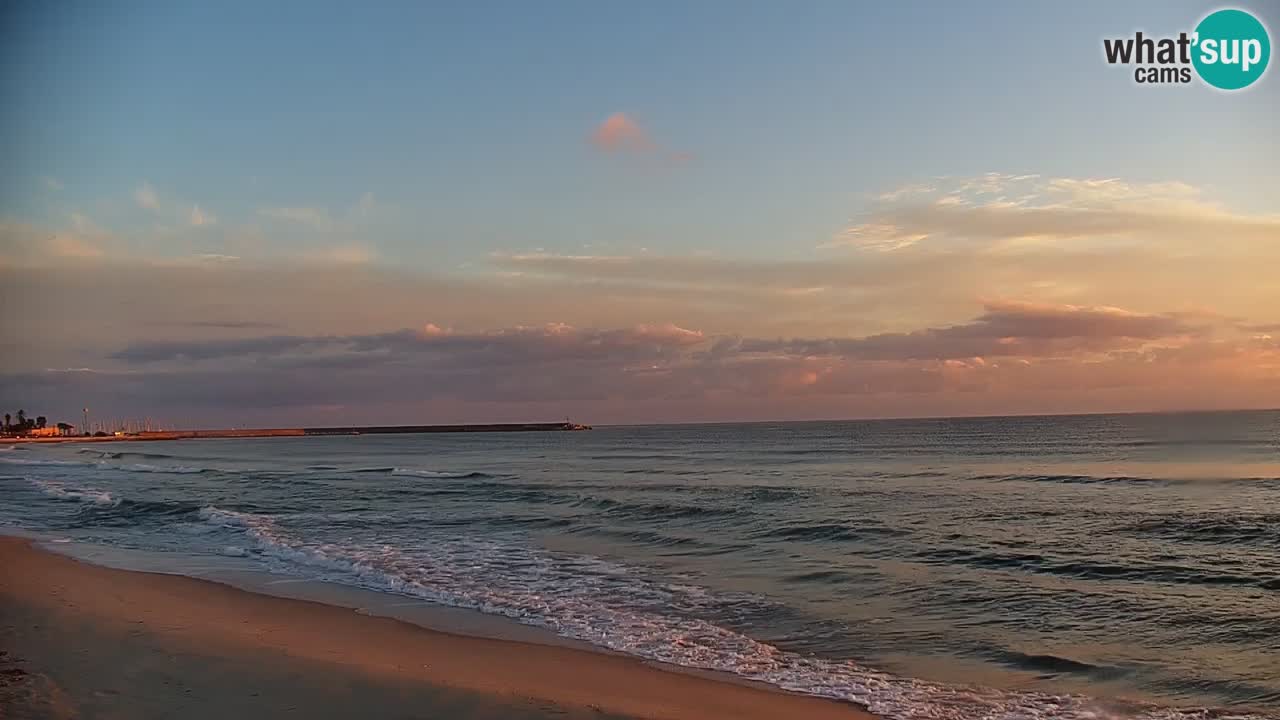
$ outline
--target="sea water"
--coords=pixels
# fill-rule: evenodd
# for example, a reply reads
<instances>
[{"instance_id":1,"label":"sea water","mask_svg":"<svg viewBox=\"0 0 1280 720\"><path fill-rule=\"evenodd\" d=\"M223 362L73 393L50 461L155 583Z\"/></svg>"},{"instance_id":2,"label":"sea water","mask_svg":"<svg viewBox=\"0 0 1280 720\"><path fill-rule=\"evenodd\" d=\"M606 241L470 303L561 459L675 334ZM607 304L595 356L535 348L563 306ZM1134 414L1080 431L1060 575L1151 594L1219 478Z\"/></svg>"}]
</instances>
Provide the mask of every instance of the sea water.
<instances>
[{"instance_id":1,"label":"sea water","mask_svg":"<svg viewBox=\"0 0 1280 720\"><path fill-rule=\"evenodd\" d=\"M681 666L719 670L800 692L852 700L890 718L1280 718L1280 412L1174 414L619 427L586 432L408 435L0 446L0 524L81 545L164 554L179 568L209 560L286 577L328 581L501 616L596 646Z\"/></svg>"}]
</instances>

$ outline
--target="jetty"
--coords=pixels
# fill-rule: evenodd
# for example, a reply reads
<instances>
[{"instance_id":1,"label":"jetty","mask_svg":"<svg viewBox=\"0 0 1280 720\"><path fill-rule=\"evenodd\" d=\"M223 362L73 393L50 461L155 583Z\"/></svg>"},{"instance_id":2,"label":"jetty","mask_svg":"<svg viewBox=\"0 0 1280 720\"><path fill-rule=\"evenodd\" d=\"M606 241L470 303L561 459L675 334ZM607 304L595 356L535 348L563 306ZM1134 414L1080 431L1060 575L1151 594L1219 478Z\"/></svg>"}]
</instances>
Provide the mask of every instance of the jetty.
<instances>
[{"instance_id":1,"label":"jetty","mask_svg":"<svg viewBox=\"0 0 1280 720\"><path fill-rule=\"evenodd\" d=\"M324 436L348 436L386 434L479 433L506 432L570 432L590 430L592 426L566 421L551 423L505 423L483 424L367 426L316 427L310 428L270 428L190 430L156 430L88 435L67 435L51 437L20 437L2 438L0 442L35 443L139 441L197 439L299 437Z\"/></svg>"}]
</instances>

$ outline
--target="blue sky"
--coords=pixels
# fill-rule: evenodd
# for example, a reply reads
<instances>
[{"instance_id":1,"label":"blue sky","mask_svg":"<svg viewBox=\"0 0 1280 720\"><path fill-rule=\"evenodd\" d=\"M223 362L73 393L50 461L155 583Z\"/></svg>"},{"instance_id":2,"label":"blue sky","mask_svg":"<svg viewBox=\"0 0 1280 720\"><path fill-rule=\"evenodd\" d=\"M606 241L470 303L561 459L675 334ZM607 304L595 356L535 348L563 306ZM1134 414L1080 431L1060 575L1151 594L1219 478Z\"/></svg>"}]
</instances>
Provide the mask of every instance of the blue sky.
<instances>
[{"instance_id":1,"label":"blue sky","mask_svg":"<svg viewBox=\"0 0 1280 720\"><path fill-rule=\"evenodd\" d=\"M164 3L39 5L17 16L5 46L4 212L37 218L127 195L142 181L207 207L225 222L248 221L261 206L348 207L369 191L386 204L406 209L375 240L384 254L412 261L463 262L480 248L572 250L586 243L669 250L692 248L764 257L805 255L858 211L863 196L936 175L970 176L990 171L1195 182L1243 209L1262 209L1279 180L1275 166L1256 159L1280 154L1273 123L1280 83L1229 96L1198 87L1138 88L1124 71L1099 62L1102 36L1185 30L1210 6L1193 3L987 3L980 11L945 3L655 3L631 7L587 2L458 4L390 3L363 9L340 3ZM665 147L693 156L679 172L641 172L593 154L583 138L613 112L625 112ZM41 195L40 177L54 177L66 187L55 200Z\"/></svg>"},{"instance_id":2,"label":"blue sky","mask_svg":"<svg viewBox=\"0 0 1280 720\"><path fill-rule=\"evenodd\" d=\"M1275 70L1246 92L1222 93L1200 86L1137 87L1129 69L1105 65L1102 38L1187 31L1216 4L1184 2L983 3L709 2L377 3L34 3L5 10L0 67L0 231L33 294L98 297L103 318L33 305L30 337L3 339L23 369L66 367L122 370L131 343L236 340L235 333L343 337L431 325L483 333L521 326L693 328L709 343L722 336L858 338L978 324L981 328L1104 308L1089 321L1109 328L1112 309L1162 318L1196 312L1233 328L1270 326L1280 287L1259 272L1276 252L1280 87ZM845 389L824 396L822 410L775 404L711 416L842 416ZM1082 409L1062 398L1022 406L1012 395L973 404L973 411ZM963 412L967 402L952 398L936 407L915 399L874 412ZM1041 361L1097 360L1097 343L1068 352L1035 347ZM1142 409L1161 390L1082 405ZM1280 2L1246 2L1242 6L1280 28ZM183 280L190 293L176 293L173 277L211 259L225 262ZM345 306L324 304L336 276L354 296ZM691 410L657 407L643 418L687 417ZM1243 382L1240 398L1272 397ZM319 352L313 343L294 343L286 352ZM950 350L929 360L943 373Z\"/></svg>"}]
</instances>

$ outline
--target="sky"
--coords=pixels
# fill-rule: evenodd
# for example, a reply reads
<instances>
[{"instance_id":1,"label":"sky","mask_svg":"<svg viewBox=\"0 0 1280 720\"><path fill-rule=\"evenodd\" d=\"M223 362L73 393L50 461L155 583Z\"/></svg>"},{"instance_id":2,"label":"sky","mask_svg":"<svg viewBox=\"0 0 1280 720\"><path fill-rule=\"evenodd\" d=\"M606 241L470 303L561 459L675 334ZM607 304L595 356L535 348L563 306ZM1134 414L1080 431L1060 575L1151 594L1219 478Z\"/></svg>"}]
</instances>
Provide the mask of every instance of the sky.
<instances>
[{"instance_id":1,"label":"sky","mask_svg":"<svg viewBox=\"0 0 1280 720\"><path fill-rule=\"evenodd\" d=\"M0 14L0 402L52 417L148 417L187 426L574 420L625 423L1174 410L1280 406L1280 81L1274 68L1246 91L1223 93L1200 84L1145 86L1103 60L1102 38L1187 32L1217 4L1182 2L983 3L980 13L959 3L760 2L542 3L171 2L7 4ZM1280 1L1239 3L1273 29L1280 28Z\"/></svg>"}]
</instances>

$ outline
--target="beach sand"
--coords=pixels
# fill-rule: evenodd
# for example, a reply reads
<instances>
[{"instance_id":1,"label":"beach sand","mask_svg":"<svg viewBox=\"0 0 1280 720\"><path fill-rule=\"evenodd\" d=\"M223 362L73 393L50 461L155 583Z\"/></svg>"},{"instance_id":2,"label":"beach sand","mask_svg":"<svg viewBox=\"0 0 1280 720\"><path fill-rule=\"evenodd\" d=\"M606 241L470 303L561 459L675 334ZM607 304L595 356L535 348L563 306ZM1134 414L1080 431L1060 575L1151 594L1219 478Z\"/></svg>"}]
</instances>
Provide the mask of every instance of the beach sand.
<instances>
[{"instance_id":1,"label":"beach sand","mask_svg":"<svg viewBox=\"0 0 1280 720\"><path fill-rule=\"evenodd\" d=\"M726 718L746 720L784 718L867 720L873 717L854 706L671 670L632 658L565 647L455 635L322 603L262 595L199 579L99 567L36 548L24 539L0 537L0 698L0 718L348 718L663 718L672 720Z\"/></svg>"}]
</instances>

